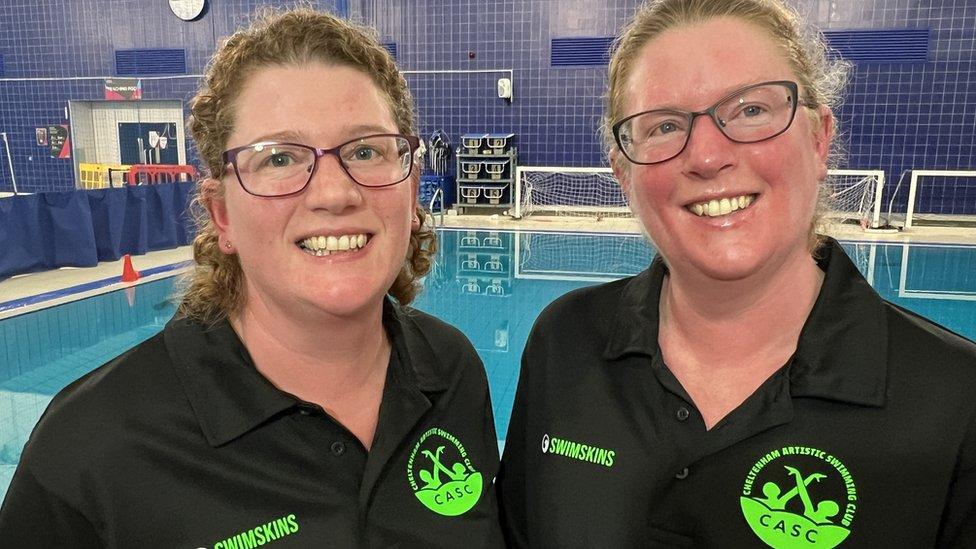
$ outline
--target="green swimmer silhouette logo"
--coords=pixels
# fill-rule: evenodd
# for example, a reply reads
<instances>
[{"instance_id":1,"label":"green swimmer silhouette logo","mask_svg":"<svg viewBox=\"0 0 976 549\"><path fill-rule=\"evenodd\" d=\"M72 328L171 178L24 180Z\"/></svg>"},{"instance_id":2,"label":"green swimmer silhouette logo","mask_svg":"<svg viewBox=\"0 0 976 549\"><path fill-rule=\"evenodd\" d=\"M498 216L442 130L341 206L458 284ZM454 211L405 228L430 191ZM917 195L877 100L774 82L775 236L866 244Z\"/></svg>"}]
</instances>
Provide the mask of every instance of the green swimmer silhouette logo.
<instances>
[{"instance_id":1,"label":"green swimmer silhouette logo","mask_svg":"<svg viewBox=\"0 0 976 549\"><path fill-rule=\"evenodd\" d=\"M445 516L458 516L472 509L479 501L483 488L483 479L481 473L475 470L463 444L451 434L439 428L432 428L425 432L414 447L408 459L407 470L408 481L418 500L430 510Z\"/></svg>"},{"instance_id":2,"label":"green swimmer silhouette logo","mask_svg":"<svg viewBox=\"0 0 976 549\"><path fill-rule=\"evenodd\" d=\"M789 446L772 450L760 458L747 475L740 499L741 508L746 521L757 537L774 549L817 548L829 549L840 545L850 534L858 502L856 486L853 477L840 459L819 449L801 446Z\"/></svg>"}]
</instances>

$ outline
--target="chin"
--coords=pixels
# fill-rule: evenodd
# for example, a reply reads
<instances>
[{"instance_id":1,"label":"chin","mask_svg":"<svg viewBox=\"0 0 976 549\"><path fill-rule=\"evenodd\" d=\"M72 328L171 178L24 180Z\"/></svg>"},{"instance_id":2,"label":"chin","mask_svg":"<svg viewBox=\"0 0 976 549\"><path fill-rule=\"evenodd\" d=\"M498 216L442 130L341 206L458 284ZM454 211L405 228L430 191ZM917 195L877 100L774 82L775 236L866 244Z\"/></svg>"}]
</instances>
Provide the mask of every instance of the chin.
<instances>
[{"instance_id":1,"label":"chin","mask_svg":"<svg viewBox=\"0 0 976 549\"><path fill-rule=\"evenodd\" d=\"M746 279L760 271L770 258L764 257L751 250L745 253L727 254L713 254L706 257L693 258L690 262L695 269L711 279L728 282Z\"/></svg>"},{"instance_id":2,"label":"chin","mask_svg":"<svg viewBox=\"0 0 976 549\"><path fill-rule=\"evenodd\" d=\"M313 307L337 316L353 316L370 308L381 302L386 293L385 286L382 290L379 284L360 280L354 281L350 280L341 282L325 283L319 286L320 291L307 293L305 297L306 302L310 303ZM373 287L377 289L368 292L364 289Z\"/></svg>"},{"instance_id":3,"label":"chin","mask_svg":"<svg viewBox=\"0 0 976 549\"><path fill-rule=\"evenodd\" d=\"M759 270L758 268L737 268L733 266L717 266L714 268L705 268L701 271L710 279L725 282L731 282L743 280L748 278Z\"/></svg>"},{"instance_id":4,"label":"chin","mask_svg":"<svg viewBox=\"0 0 976 549\"><path fill-rule=\"evenodd\" d=\"M313 310L337 317L344 317L348 318L355 317L370 309L379 300L369 299L323 299L320 297L309 302Z\"/></svg>"}]
</instances>

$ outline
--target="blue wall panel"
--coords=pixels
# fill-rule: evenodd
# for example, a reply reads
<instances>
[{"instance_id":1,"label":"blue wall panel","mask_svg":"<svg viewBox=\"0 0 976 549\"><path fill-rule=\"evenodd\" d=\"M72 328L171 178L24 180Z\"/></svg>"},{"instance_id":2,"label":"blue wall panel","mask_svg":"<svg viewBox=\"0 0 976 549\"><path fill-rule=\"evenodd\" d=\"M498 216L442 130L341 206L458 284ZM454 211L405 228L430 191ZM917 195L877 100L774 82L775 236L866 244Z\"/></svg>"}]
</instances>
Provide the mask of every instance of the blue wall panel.
<instances>
[{"instance_id":1,"label":"blue wall panel","mask_svg":"<svg viewBox=\"0 0 976 549\"><path fill-rule=\"evenodd\" d=\"M836 57L840 57L859 64L868 63L907 63L916 62L923 63L929 60L930 29L846 29L838 30L824 29L823 33Z\"/></svg>"},{"instance_id":2,"label":"blue wall panel","mask_svg":"<svg viewBox=\"0 0 976 549\"><path fill-rule=\"evenodd\" d=\"M604 163L597 131L606 81L606 67L551 68L552 38L614 36L632 14L638 0L514 0L445 2L441 0L332 0L317 4L376 26L383 41L396 42L399 66L406 71L477 69L512 69L515 99L511 104L495 97L495 81L506 74L407 74L407 79L418 102L422 134L444 128L456 142L460 134L475 131L516 132L521 164L592 166ZM71 161L54 159L34 143L34 128L66 122L63 112L68 100L102 98L102 81L71 78L114 76L116 49L178 48L186 51L186 72L199 75L217 43L266 0L210 0L206 13L194 22L181 22L170 13L166 3L137 0L91 0L87 2L39 0L5 5L0 24L0 47L5 73L0 79L0 130L9 134L19 186L26 191L72 188ZM925 61L856 64L845 105L837 113L847 154L846 168L885 169L891 190L902 171L912 168L941 169L976 168L976 77L973 70L976 47L976 1L950 0L935 3L907 0L794 0L802 13L821 29L866 31L928 29L928 53ZM198 82L195 78L143 80L145 99L189 99ZM943 201L960 202L961 211L976 209L976 182L922 195L923 207ZM0 191L11 190L5 158L0 154ZM896 210L905 210L905 189L896 201ZM16 78L55 78L50 81L20 81ZM188 160L197 162L191 143Z\"/></svg>"}]
</instances>

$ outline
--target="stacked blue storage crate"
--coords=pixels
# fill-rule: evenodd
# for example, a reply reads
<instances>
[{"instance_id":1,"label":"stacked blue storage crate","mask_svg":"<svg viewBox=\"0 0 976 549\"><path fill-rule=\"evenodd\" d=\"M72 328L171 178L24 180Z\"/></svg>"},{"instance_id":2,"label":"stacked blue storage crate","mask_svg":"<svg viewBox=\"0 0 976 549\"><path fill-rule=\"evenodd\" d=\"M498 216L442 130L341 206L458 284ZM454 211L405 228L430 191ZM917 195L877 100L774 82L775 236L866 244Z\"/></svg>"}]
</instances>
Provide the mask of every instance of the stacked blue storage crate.
<instances>
[{"instance_id":1,"label":"stacked blue storage crate","mask_svg":"<svg viewBox=\"0 0 976 549\"><path fill-rule=\"evenodd\" d=\"M514 176L517 164L517 150L514 145L514 133L463 134L461 144L456 151L457 177L457 207L463 214L464 210L481 208L496 209L505 209L512 206Z\"/></svg>"}]
</instances>

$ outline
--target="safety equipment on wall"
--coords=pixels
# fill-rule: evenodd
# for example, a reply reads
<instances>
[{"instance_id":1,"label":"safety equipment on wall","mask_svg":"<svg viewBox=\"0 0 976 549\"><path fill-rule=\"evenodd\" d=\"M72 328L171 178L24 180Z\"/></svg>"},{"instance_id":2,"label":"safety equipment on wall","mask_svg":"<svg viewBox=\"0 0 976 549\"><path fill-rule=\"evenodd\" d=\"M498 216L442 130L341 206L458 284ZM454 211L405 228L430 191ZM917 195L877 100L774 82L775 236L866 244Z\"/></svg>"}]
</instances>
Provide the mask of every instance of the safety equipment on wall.
<instances>
[{"instance_id":1,"label":"safety equipment on wall","mask_svg":"<svg viewBox=\"0 0 976 549\"><path fill-rule=\"evenodd\" d=\"M433 173L437 175L443 175L447 173L449 156L451 152L451 143L447 133L439 129L433 132L429 139L429 149L428 147L430 168Z\"/></svg>"},{"instance_id":2,"label":"safety equipment on wall","mask_svg":"<svg viewBox=\"0 0 976 549\"><path fill-rule=\"evenodd\" d=\"M505 99L510 101L512 99L513 91L512 83L511 79L507 78L500 78L497 82L497 94L499 98Z\"/></svg>"}]
</instances>

